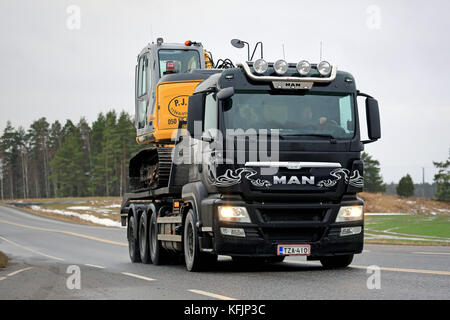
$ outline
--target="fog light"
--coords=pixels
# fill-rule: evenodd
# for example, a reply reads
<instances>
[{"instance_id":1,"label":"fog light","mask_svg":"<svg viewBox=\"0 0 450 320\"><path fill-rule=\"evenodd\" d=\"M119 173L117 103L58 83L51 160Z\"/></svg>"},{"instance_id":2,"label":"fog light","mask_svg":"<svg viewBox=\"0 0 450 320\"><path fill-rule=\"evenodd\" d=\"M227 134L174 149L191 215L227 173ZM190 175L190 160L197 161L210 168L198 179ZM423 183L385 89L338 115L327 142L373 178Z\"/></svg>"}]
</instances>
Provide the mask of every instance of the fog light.
<instances>
[{"instance_id":1,"label":"fog light","mask_svg":"<svg viewBox=\"0 0 450 320\"><path fill-rule=\"evenodd\" d=\"M245 233L244 229L240 228L225 228L221 227L220 230L222 235L232 236L241 237L245 237Z\"/></svg>"},{"instance_id":2,"label":"fog light","mask_svg":"<svg viewBox=\"0 0 450 320\"><path fill-rule=\"evenodd\" d=\"M358 227L351 227L341 228L340 236L342 237L345 236L356 235L361 233L362 229L362 227L360 226Z\"/></svg>"},{"instance_id":3,"label":"fog light","mask_svg":"<svg viewBox=\"0 0 450 320\"><path fill-rule=\"evenodd\" d=\"M296 68L300 75L305 76L309 74L311 67L310 63L308 61L302 60L297 64Z\"/></svg>"},{"instance_id":4,"label":"fog light","mask_svg":"<svg viewBox=\"0 0 450 320\"><path fill-rule=\"evenodd\" d=\"M318 72L323 76L328 76L331 72L332 67L331 66L327 61L321 61L317 67Z\"/></svg>"},{"instance_id":5,"label":"fog light","mask_svg":"<svg viewBox=\"0 0 450 320\"><path fill-rule=\"evenodd\" d=\"M219 206L218 209L219 216L219 220L233 222L250 223L251 221L247 211L245 207L222 206Z\"/></svg>"},{"instance_id":6,"label":"fog light","mask_svg":"<svg viewBox=\"0 0 450 320\"><path fill-rule=\"evenodd\" d=\"M278 75L282 75L286 73L288 69L288 63L284 60L277 60L274 64L274 69L275 71Z\"/></svg>"},{"instance_id":7,"label":"fog light","mask_svg":"<svg viewBox=\"0 0 450 320\"><path fill-rule=\"evenodd\" d=\"M337 216L336 221L337 222L357 221L363 219L363 206L351 206L347 207L341 207Z\"/></svg>"},{"instance_id":8,"label":"fog light","mask_svg":"<svg viewBox=\"0 0 450 320\"><path fill-rule=\"evenodd\" d=\"M264 60L263 59L259 59L254 62L253 67L256 73L257 72L259 74L263 74L267 71L268 67L268 63Z\"/></svg>"}]
</instances>

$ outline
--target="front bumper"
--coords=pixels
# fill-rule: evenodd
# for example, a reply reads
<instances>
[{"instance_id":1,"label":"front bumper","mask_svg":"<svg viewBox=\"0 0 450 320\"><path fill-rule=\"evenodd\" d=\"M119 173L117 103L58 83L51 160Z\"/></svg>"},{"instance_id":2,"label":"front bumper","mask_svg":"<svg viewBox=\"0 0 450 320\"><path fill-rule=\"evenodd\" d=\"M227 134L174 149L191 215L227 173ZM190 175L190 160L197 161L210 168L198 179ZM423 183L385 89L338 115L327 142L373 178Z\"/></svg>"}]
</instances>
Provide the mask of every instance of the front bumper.
<instances>
[{"instance_id":1,"label":"front bumper","mask_svg":"<svg viewBox=\"0 0 450 320\"><path fill-rule=\"evenodd\" d=\"M205 203L202 208L212 215L212 227L202 228L203 234L202 248L212 247L214 252L221 255L242 256L273 256L277 254L277 246L293 244L300 245L306 244L311 246L311 253L310 258L326 256L354 254L361 253L363 249L364 233L364 221L334 223L340 206L363 205L363 201L355 196L344 200L338 204L315 203L311 204L285 203L246 203L242 201L230 201L219 199ZM219 221L216 207L220 205L245 206L251 218L252 224ZM221 227L232 228L242 228L245 232L245 237L240 237L223 235L220 230ZM354 235L341 236L341 228L361 226L361 233Z\"/></svg>"}]
</instances>

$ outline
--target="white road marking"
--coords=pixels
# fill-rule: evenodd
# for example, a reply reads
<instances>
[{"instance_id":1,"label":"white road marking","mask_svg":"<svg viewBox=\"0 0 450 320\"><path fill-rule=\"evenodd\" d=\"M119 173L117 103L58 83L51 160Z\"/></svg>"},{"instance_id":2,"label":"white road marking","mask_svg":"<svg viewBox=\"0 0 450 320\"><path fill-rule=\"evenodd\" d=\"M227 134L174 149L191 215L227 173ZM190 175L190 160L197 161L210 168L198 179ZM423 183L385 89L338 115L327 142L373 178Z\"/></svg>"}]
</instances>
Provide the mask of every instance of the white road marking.
<instances>
[{"instance_id":1,"label":"white road marking","mask_svg":"<svg viewBox=\"0 0 450 320\"><path fill-rule=\"evenodd\" d=\"M436 275L446 275L450 276L450 271L431 270L419 269L398 268L392 267L381 267L380 265L380 270L389 271L401 272L410 273L433 274ZM316 262L310 261L302 261L286 260L284 261L288 263L301 264L307 264L320 266L321 265ZM370 266L350 265L349 267L351 268L362 269L366 269Z\"/></svg>"},{"instance_id":2,"label":"white road marking","mask_svg":"<svg viewBox=\"0 0 450 320\"><path fill-rule=\"evenodd\" d=\"M363 253L372 252L369 250L364 249L363 252Z\"/></svg>"},{"instance_id":3,"label":"white road marking","mask_svg":"<svg viewBox=\"0 0 450 320\"><path fill-rule=\"evenodd\" d=\"M93 267L96 268L103 269L106 267L90 264L85 264L85 266Z\"/></svg>"},{"instance_id":4,"label":"white road marking","mask_svg":"<svg viewBox=\"0 0 450 320\"><path fill-rule=\"evenodd\" d=\"M24 246L0 236L0 240L1 239L10 243L17 246L34 253L45 257L61 261L64 261L64 259L49 255L43 253L30 248Z\"/></svg>"},{"instance_id":5,"label":"white road marking","mask_svg":"<svg viewBox=\"0 0 450 320\"><path fill-rule=\"evenodd\" d=\"M144 280L149 281L154 281L155 279L139 275L138 275L131 273L126 272L122 272L122 274L133 277Z\"/></svg>"},{"instance_id":6,"label":"white road marking","mask_svg":"<svg viewBox=\"0 0 450 320\"><path fill-rule=\"evenodd\" d=\"M7 275L9 277L13 276L24 271L26 271L31 269L34 267L26 267L28 268L24 268L13 272Z\"/></svg>"},{"instance_id":7,"label":"white road marking","mask_svg":"<svg viewBox=\"0 0 450 320\"><path fill-rule=\"evenodd\" d=\"M218 299L223 300L237 300L237 299L216 294L208 292L202 290L192 289L188 290L188 291L201 295L207 296Z\"/></svg>"},{"instance_id":8,"label":"white road marking","mask_svg":"<svg viewBox=\"0 0 450 320\"><path fill-rule=\"evenodd\" d=\"M5 279L7 278L5 277L0 277L0 281L4 280Z\"/></svg>"},{"instance_id":9,"label":"white road marking","mask_svg":"<svg viewBox=\"0 0 450 320\"><path fill-rule=\"evenodd\" d=\"M421 254L436 255L450 255L450 253L448 252L411 252L414 254Z\"/></svg>"},{"instance_id":10,"label":"white road marking","mask_svg":"<svg viewBox=\"0 0 450 320\"><path fill-rule=\"evenodd\" d=\"M124 247L128 246L128 242L122 242L114 241L96 237L69 231L54 229L43 228L34 226L25 225L7 221L0 219L0 223L3 223L11 225L17 226L34 230L44 231L47 232L51 232L69 235L86 239L98 241L115 245L124 246Z\"/></svg>"}]
</instances>

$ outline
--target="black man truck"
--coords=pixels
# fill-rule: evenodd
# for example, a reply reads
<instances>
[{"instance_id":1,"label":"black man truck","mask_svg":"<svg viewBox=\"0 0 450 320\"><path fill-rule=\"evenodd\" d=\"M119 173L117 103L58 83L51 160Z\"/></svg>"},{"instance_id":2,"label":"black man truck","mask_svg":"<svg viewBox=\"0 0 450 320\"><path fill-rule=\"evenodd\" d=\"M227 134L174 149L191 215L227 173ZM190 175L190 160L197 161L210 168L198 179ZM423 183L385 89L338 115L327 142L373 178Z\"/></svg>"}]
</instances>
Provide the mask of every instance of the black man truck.
<instances>
[{"instance_id":1,"label":"black man truck","mask_svg":"<svg viewBox=\"0 0 450 320\"><path fill-rule=\"evenodd\" d=\"M354 255L362 252L364 232L364 202L356 195L363 190L363 164L360 155L366 143L377 141L381 136L378 102L372 97L357 90L353 76L324 61L314 65L304 60L293 64L282 60L271 63L259 59L253 62L244 62L233 68L218 70L199 69L165 75L160 78L157 86L196 81L194 91L185 98L177 100L189 106L183 118L179 118L178 128L170 141L151 146L130 161L130 179L143 181L143 175L157 181L160 175L166 174L157 186L137 184L136 190L124 196L121 210L122 224L126 226L131 261L160 265L183 256L188 271L197 271L216 263L218 255L232 256L233 261L251 263L277 263L291 255L306 256L308 260L318 260L327 268L348 267ZM358 95L365 97L365 110L369 140L362 141L357 100ZM165 104L157 102L156 109L170 111L174 106L172 101Z\"/></svg>"}]
</instances>

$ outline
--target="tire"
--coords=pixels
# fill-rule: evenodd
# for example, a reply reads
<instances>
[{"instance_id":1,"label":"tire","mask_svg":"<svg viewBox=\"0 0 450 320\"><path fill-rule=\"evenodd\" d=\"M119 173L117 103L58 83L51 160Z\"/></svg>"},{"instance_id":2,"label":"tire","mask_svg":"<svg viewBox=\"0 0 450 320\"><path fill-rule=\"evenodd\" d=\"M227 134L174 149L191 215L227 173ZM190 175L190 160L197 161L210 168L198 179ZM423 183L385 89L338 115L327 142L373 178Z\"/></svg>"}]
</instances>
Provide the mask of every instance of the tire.
<instances>
[{"instance_id":1,"label":"tire","mask_svg":"<svg viewBox=\"0 0 450 320\"><path fill-rule=\"evenodd\" d=\"M351 255L333 256L327 257L323 257L319 259L323 267L327 269L345 268L345 267L349 266L353 259L354 254L349 254Z\"/></svg>"},{"instance_id":2,"label":"tire","mask_svg":"<svg viewBox=\"0 0 450 320\"><path fill-rule=\"evenodd\" d=\"M139 249L141 262L145 264L150 264L151 260L149 250L149 239L148 232L149 228L148 219L148 215L145 211L141 216L139 220L139 237L138 235L139 243Z\"/></svg>"},{"instance_id":3,"label":"tire","mask_svg":"<svg viewBox=\"0 0 450 320\"><path fill-rule=\"evenodd\" d=\"M161 246L161 241L157 239L158 231L157 216L157 212L152 212L149 224L149 236L148 234L149 242L149 248L150 256L151 260L154 265L161 265L166 263L168 254L166 250Z\"/></svg>"},{"instance_id":4,"label":"tire","mask_svg":"<svg viewBox=\"0 0 450 320\"><path fill-rule=\"evenodd\" d=\"M128 220L128 225L127 229L128 239L129 254L131 262L136 263L140 262L140 253L138 237L134 235L138 233L137 230L137 224L134 216L130 216Z\"/></svg>"},{"instance_id":5,"label":"tire","mask_svg":"<svg viewBox=\"0 0 450 320\"><path fill-rule=\"evenodd\" d=\"M190 209L186 217L184 227L183 239L183 243L185 262L187 270L193 272L200 271L208 265L218 257L211 256L213 257L208 257L207 255L200 252L198 234L196 226L196 218L192 209Z\"/></svg>"}]
</instances>

